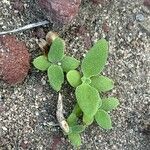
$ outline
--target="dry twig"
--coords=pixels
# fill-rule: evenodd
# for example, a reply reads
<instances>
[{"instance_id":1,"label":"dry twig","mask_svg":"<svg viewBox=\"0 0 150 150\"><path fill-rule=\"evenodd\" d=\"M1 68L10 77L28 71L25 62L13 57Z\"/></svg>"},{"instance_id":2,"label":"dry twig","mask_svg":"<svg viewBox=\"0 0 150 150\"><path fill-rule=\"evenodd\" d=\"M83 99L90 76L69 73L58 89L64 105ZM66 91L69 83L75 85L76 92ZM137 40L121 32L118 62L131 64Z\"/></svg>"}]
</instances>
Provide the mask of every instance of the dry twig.
<instances>
[{"instance_id":1,"label":"dry twig","mask_svg":"<svg viewBox=\"0 0 150 150\"><path fill-rule=\"evenodd\" d=\"M44 25L49 24L49 22L45 20L46 21L43 21L35 23L30 24L23 27L18 28L13 30L8 31L0 32L0 35L8 34L17 32L22 31L33 28Z\"/></svg>"},{"instance_id":2,"label":"dry twig","mask_svg":"<svg viewBox=\"0 0 150 150\"><path fill-rule=\"evenodd\" d=\"M57 119L62 130L66 133L70 132L69 131L69 126L65 119L64 115L63 114L63 105L62 96L59 92L58 100L57 109L56 113Z\"/></svg>"}]
</instances>

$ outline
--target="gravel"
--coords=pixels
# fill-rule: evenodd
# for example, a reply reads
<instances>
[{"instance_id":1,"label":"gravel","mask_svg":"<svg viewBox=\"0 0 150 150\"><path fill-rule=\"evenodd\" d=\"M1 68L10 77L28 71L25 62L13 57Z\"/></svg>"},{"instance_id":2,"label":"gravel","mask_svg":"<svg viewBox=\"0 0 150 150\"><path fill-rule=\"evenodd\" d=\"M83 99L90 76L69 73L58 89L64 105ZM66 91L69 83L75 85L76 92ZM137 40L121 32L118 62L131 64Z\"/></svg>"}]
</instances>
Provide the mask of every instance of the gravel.
<instances>
[{"instance_id":1,"label":"gravel","mask_svg":"<svg viewBox=\"0 0 150 150\"><path fill-rule=\"evenodd\" d=\"M89 0L83 0L78 17L68 26L64 28L59 28L51 23L41 29L45 32L52 30L57 31L65 40L68 46L66 52L67 54L72 55L80 60L87 51L89 46L91 46L86 44L91 42L91 45L100 38L104 37L109 40L110 44L109 59L103 74L107 75L115 81L116 85L114 90L108 93L108 95L117 96L121 103L120 107L111 114L113 122L113 129L109 131L102 130L95 124L91 125L82 136L83 144L80 150L148 150L150 146L150 80L149 76L150 72L150 64L149 60L150 56L150 24L150 12L148 7L144 6L142 0L116 0L112 0L104 6L94 4ZM22 84L14 86L10 86L1 81L0 82L0 150L20 150L25 149L36 150L71 150L73 148L61 131L56 120L55 112L58 94L52 90L48 84L46 74L38 71L32 66L30 71L26 79ZM38 21L45 20L45 16L40 11L34 0L28 0L20 1L21 3L18 7L14 7L14 1L6 0L1 0L0 3L0 31L12 29L31 23ZM31 54L32 59L40 54L40 51L36 43L37 39L35 35L36 30L26 30L28 31L20 32L15 34L19 39L25 42ZM65 83L61 92L63 93L65 115L67 116L70 112L75 102L74 90L66 83ZM103 27L106 22L109 30L105 31ZM137 19L138 14L142 14L142 20ZM85 33L81 32L83 28Z\"/></svg>"}]
</instances>

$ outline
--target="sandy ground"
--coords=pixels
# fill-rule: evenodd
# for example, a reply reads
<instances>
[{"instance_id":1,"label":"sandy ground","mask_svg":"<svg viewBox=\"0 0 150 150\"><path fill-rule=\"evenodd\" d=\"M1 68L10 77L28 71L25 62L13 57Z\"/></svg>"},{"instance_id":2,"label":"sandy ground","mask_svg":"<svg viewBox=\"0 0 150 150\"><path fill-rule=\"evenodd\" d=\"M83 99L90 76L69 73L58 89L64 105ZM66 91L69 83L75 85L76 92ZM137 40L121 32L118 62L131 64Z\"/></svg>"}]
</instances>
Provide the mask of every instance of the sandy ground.
<instances>
[{"instance_id":1,"label":"sandy ground","mask_svg":"<svg viewBox=\"0 0 150 150\"><path fill-rule=\"evenodd\" d=\"M94 42L102 37L106 38L110 41L109 59L104 73L113 79L116 83L115 89L107 94L118 97L121 103L120 107L111 114L113 122L113 129L109 131L101 130L95 123L87 129L85 133L82 134L83 145L81 146L81 150L148 150L150 146L150 82L148 74L150 74L150 64L149 60L150 56L150 12L148 8L144 6L142 0L111 0L111 2L103 6L95 5L88 0L83 0L78 17L68 27L62 28L50 25L32 30L21 32L15 34L20 40L25 41L31 55L31 59L40 54L40 50L36 44L37 36L44 36L40 33L42 29L46 32L50 30L55 30L64 38L68 46L66 52L67 53L80 59ZM23 84L11 87L0 80L0 150L20 150L24 149L31 150L69 150L74 149L63 134L58 126L55 114L58 94L51 89L47 82L47 78L46 74L39 72L31 65L31 69L26 79ZM31 23L43 20L46 18L40 11L34 0L26 0L22 1L22 6L15 7L12 0L0 0L0 31L12 29ZM74 92L72 88L66 83L63 87L64 107L66 117L70 112L75 101Z\"/></svg>"}]
</instances>

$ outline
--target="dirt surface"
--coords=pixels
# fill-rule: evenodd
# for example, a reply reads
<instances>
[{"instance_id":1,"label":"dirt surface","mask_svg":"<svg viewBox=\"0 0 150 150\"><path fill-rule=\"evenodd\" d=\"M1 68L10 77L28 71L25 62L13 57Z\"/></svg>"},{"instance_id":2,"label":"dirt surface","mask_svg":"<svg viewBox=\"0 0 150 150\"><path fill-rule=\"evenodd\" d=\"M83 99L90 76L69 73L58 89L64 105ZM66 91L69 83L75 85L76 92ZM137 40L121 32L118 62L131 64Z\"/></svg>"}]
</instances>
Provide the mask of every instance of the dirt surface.
<instances>
[{"instance_id":1,"label":"dirt surface","mask_svg":"<svg viewBox=\"0 0 150 150\"><path fill-rule=\"evenodd\" d=\"M46 26L14 34L21 40L25 41L31 55L32 60L41 53L36 43L38 37L43 36L45 32L52 30L57 31L65 40L68 46L66 52L67 53L81 59L88 49L94 42L104 36L110 43L109 58L104 74L106 74L114 80L116 84L115 89L107 94L118 97L121 104L119 108L111 114L113 122L113 129L109 131L102 130L95 124L89 127L82 135L83 144L80 150L148 150L150 146L150 82L148 74L150 74L150 64L149 60L150 56L150 11L148 7L144 6L142 0L111 0L102 5L94 4L89 0L83 0L78 17L67 27L61 28L56 26L51 23ZM19 150L23 149L32 150L71 150L73 148L61 131L55 117L57 98L58 94L52 90L48 84L46 74L38 71L33 67L31 61L31 69L25 81L21 84L11 87L0 80L0 150ZM31 23L43 20L46 18L41 12L34 0L0 0L0 31L12 29ZM63 87L64 108L66 117L69 114L75 102L74 91L66 82Z\"/></svg>"}]
</instances>

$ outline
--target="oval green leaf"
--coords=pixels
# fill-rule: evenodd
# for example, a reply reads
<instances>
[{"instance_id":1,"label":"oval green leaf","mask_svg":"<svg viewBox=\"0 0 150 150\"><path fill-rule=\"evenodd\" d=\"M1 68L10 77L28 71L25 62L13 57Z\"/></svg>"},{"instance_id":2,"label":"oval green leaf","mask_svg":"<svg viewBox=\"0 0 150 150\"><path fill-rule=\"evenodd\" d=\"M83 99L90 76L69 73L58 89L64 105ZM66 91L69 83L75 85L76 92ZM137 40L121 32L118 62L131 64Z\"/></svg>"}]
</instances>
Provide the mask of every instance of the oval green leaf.
<instances>
[{"instance_id":1,"label":"oval green leaf","mask_svg":"<svg viewBox=\"0 0 150 150\"><path fill-rule=\"evenodd\" d=\"M48 77L50 84L54 90L58 92L61 88L62 85L64 81L64 76L63 71L61 67L57 65L51 65L48 69Z\"/></svg>"},{"instance_id":2,"label":"oval green leaf","mask_svg":"<svg viewBox=\"0 0 150 150\"><path fill-rule=\"evenodd\" d=\"M69 125L69 126L73 126L77 125L78 117L80 117L80 116L82 112L78 104L76 104L72 112L67 119L67 121Z\"/></svg>"},{"instance_id":3,"label":"oval green leaf","mask_svg":"<svg viewBox=\"0 0 150 150\"><path fill-rule=\"evenodd\" d=\"M114 85L114 84L113 80L112 80L107 77L101 75L101 76L98 75L96 76L91 77L91 84L90 85L97 89L99 92L106 92L112 89L113 89Z\"/></svg>"},{"instance_id":4,"label":"oval green leaf","mask_svg":"<svg viewBox=\"0 0 150 150\"><path fill-rule=\"evenodd\" d=\"M83 117L83 122L88 126L92 124L94 120L94 117L91 118L87 116L84 114Z\"/></svg>"},{"instance_id":5,"label":"oval green leaf","mask_svg":"<svg viewBox=\"0 0 150 150\"><path fill-rule=\"evenodd\" d=\"M76 114L72 113L71 113L67 119L67 124L68 122L69 126L75 126L77 123L78 118L77 118Z\"/></svg>"},{"instance_id":6,"label":"oval green leaf","mask_svg":"<svg viewBox=\"0 0 150 150\"><path fill-rule=\"evenodd\" d=\"M90 118L92 118L96 113L99 107L100 105L101 107L101 102L102 102L98 92L97 90L89 85L84 83L84 84L81 85L77 87L75 92L78 104L81 109L84 113L84 114Z\"/></svg>"},{"instance_id":7,"label":"oval green leaf","mask_svg":"<svg viewBox=\"0 0 150 150\"><path fill-rule=\"evenodd\" d=\"M72 133L68 135L68 137L71 142L73 146L78 147L81 145L81 139L80 134L79 134Z\"/></svg>"},{"instance_id":8,"label":"oval green leaf","mask_svg":"<svg viewBox=\"0 0 150 150\"><path fill-rule=\"evenodd\" d=\"M76 70L72 70L68 72L67 75L67 79L69 83L72 87L76 87L80 85L81 83L81 77L80 73Z\"/></svg>"},{"instance_id":9,"label":"oval green leaf","mask_svg":"<svg viewBox=\"0 0 150 150\"><path fill-rule=\"evenodd\" d=\"M108 54L108 42L104 39L102 39L95 43L94 45L86 55L84 59L83 60L81 67L83 73L85 77L88 77L86 78L96 75L98 75L103 69L107 60Z\"/></svg>"},{"instance_id":10,"label":"oval green leaf","mask_svg":"<svg viewBox=\"0 0 150 150\"><path fill-rule=\"evenodd\" d=\"M105 111L103 110L98 110L98 111L95 116L95 119L99 126L105 129L111 129L112 127L111 119L109 114Z\"/></svg>"},{"instance_id":11,"label":"oval green leaf","mask_svg":"<svg viewBox=\"0 0 150 150\"><path fill-rule=\"evenodd\" d=\"M70 126L71 133L76 133L74 134L79 133L80 133L84 131L85 130L85 126L81 125L76 125L71 127Z\"/></svg>"},{"instance_id":12,"label":"oval green leaf","mask_svg":"<svg viewBox=\"0 0 150 150\"><path fill-rule=\"evenodd\" d=\"M64 40L58 37L53 41L48 54L48 60L51 62L55 63L61 61L64 56L65 44Z\"/></svg>"},{"instance_id":13,"label":"oval green leaf","mask_svg":"<svg viewBox=\"0 0 150 150\"><path fill-rule=\"evenodd\" d=\"M81 62L76 59L72 57L68 56L64 56L64 57L61 62L61 65L64 72L70 72L68 71L73 70L76 69L79 65L80 63Z\"/></svg>"},{"instance_id":14,"label":"oval green leaf","mask_svg":"<svg viewBox=\"0 0 150 150\"><path fill-rule=\"evenodd\" d=\"M101 109L105 110L106 111L113 111L111 110L116 109L119 104L119 100L113 97L109 97L109 98L102 99L102 104L100 108Z\"/></svg>"},{"instance_id":15,"label":"oval green leaf","mask_svg":"<svg viewBox=\"0 0 150 150\"><path fill-rule=\"evenodd\" d=\"M42 71L46 71L50 66L51 64L48 60L46 56L42 55L38 57L33 60L33 63L34 67Z\"/></svg>"},{"instance_id":16,"label":"oval green leaf","mask_svg":"<svg viewBox=\"0 0 150 150\"><path fill-rule=\"evenodd\" d=\"M76 104L72 112L72 113L76 114L77 117L81 117L80 116L82 112L82 111L78 104Z\"/></svg>"}]
</instances>

